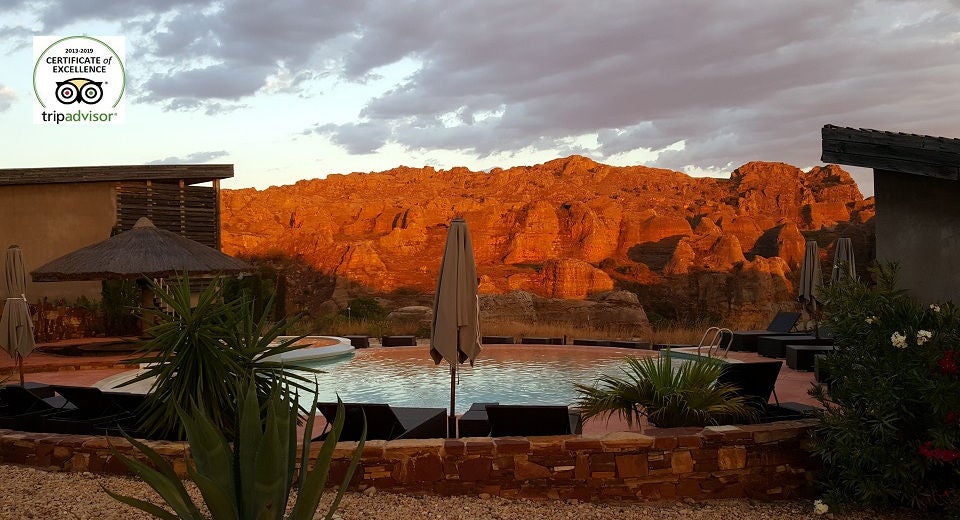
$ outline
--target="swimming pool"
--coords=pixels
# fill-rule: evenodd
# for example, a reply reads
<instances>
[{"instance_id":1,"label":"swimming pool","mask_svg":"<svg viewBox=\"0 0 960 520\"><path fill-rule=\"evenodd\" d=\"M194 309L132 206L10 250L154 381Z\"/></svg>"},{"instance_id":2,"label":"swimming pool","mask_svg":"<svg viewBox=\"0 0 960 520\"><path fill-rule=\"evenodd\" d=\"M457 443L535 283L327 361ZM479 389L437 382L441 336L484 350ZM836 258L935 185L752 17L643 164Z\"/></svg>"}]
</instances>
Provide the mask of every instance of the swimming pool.
<instances>
[{"instance_id":1,"label":"swimming pool","mask_svg":"<svg viewBox=\"0 0 960 520\"><path fill-rule=\"evenodd\" d=\"M456 399L457 414L465 412L473 402L498 402L502 404L550 404L569 405L576 399L573 383L592 384L601 374L618 374L622 360L626 355L645 356L657 355L651 352L601 347L524 345L520 346L485 346L475 365L460 365ZM320 401L335 401L337 394L346 402L386 403L394 406L447 407L449 403L449 364L434 365L428 354L428 346L369 349L358 349L352 357L313 362L306 365L326 371L317 377Z\"/></svg>"}]
</instances>

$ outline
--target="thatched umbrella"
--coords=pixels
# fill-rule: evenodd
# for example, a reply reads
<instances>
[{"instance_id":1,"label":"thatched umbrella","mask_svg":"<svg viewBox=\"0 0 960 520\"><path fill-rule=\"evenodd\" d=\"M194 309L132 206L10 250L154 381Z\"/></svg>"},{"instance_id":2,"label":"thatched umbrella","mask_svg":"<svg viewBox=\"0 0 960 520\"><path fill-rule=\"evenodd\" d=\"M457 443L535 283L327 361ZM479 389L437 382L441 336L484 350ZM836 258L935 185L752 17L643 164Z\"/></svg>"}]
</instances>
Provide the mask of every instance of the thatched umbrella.
<instances>
[{"instance_id":1,"label":"thatched umbrella","mask_svg":"<svg viewBox=\"0 0 960 520\"><path fill-rule=\"evenodd\" d=\"M139 219L133 228L103 241L77 250L47 263L30 272L34 282L45 282L150 278L162 278L186 274L233 274L253 270L248 263L229 256L215 249L172 232L156 228L150 220L144 217Z\"/></svg>"},{"instance_id":2,"label":"thatched umbrella","mask_svg":"<svg viewBox=\"0 0 960 520\"><path fill-rule=\"evenodd\" d=\"M195 275L214 274L234 274L252 271L252 266L245 262L227 255L215 249L172 232L157 228L148 218L143 217L129 230L118 234L98 243L77 250L47 263L30 272L34 282L44 282L131 279L145 279L181 276L186 273ZM142 284L142 308L153 308L153 293L148 284Z\"/></svg>"},{"instance_id":3,"label":"thatched umbrella","mask_svg":"<svg viewBox=\"0 0 960 520\"><path fill-rule=\"evenodd\" d=\"M455 398L456 374L458 364L468 361L472 364L481 350L480 342L478 306L478 285L473 248L466 222L458 217L451 222L443 255L434 303L434 314L432 326L430 354L436 365L445 360L449 363L451 379L448 437L456 437L456 421Z\"/></svg>"}]
</instances>

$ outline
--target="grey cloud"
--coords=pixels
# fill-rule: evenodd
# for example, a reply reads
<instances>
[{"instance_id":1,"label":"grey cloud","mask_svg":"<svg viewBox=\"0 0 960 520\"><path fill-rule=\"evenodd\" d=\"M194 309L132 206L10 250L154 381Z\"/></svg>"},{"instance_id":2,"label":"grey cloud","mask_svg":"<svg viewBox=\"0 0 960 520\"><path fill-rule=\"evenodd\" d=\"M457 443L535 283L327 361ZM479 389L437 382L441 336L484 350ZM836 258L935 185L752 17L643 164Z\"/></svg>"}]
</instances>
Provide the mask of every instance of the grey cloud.
<instances>
[{"instance_id":1,"label":"grey cloud","mask_svg":"<svg viewBox=\"0 0 960 520\"><path fill-rule=\"evenodd\" d=\"M405 60L418 65L410 76L364 105L356 121L340 124L320 122L303 133L324 136L354 154L370 153L391 142L412 149L441 148L484 156L530 149L564 151L584 149L571 136L597 136L590 155L602 159L640 149L660 150L657 166L713 170L758 159L780 160L803 166L819 163L819 128L827 123L953 136L959 135L954 108L959 103L960 63L957 59L958 0L810 0L799 2L633 0L529 2L498 0L450 2L443 0L369 0L342 2L229 0L213 4L183 0L132 0L123 4L105 0L30 3L45 28L92 18L122 22L140 71L131 91L168 109L219 112L241 108L248 97L274 92L305 93L300 87L315 78L336 75L348 81L364 82L384 66ZM683 140L683 150L663 149Z\"/></svg>"},{"instance_id":2,"label":"grey cloud","mask_svg":"<svg viewBox=\"0 0 960 520\"><path fill-rule=\"evenodd\" d=\"M250 67L234 68L222 64L206 67L165 74L155 74L146 81L145 86L149 93L147 99L161 100L166 99L216 99L235 100L255 92L265 84L267 71L260 67Z\"/></svg>"},{"instance_id":3,"label":"grey cloud","mask_svg":"<svg viewBox=\"0 0 960 520\"><path fill-rule=\"evenodd\" d=\"M226 151L221 150L217 151L194 152L184 156L172 156L148 162L147 164L193 164L209 162L228 155Z\"/></svg>"},{"instance_id":4,"label":"grey cloud","mask_svg":"<svg viewBox=\"0 0 960 520\"><path fill-rule=\"evenodd\" d=\"M535 3L501 2L434 4L434 16L418 23L405 23L408 13L386 8L364 26L365 35L346 58L345 71L358 77L400 56L413 57L423 64L409 80L368 103L361 113L363 125L380 125L391 133L387 140L413 148L433 146L483 155L528 147L559 150L571 135L597 134L600 158L643 148L657 150L684 140L684 150L663 152L656 164L669 167L723 168L756 159L781 160L801 165L819 163L819 129L825 122L956 135L956 124L942 107L957 106L955 89L960 73L950 36L960 24L960 16L945 2L903 2L882 6L870 1L781 3L652 1L641 3L560 4L550 11ZM332 133L333 140L351 150L350 139L367 139L351 123L348 133ZM462 113L461 125L450 127L441 116ZM473 121L471 114L498 109L496 117Z\"/></svg>"},{"instance_id":5,"label":"grey cloud","mask_svg":"<svg viewBox=\"0 0 960 520\"><path fill-rule=\"evenodd\" d=\"M11 108L14 102L17 98L16 93L10 88L0 84L0 112L3 112Z\"/></svg>"},{"instance_id":6,"label":"grey cloud","mask_svg":"<svg viewBox=\"0 0 960 520\"><path fill-rule=\"evenodd\" d=\"M391 132L383 126L367 123L354 124L334 125L331 124L318 125L306 132L327 136L335 143L343 147L353 154L365 154L374 152L385 144Z\"/></svg>"}]
</instances>

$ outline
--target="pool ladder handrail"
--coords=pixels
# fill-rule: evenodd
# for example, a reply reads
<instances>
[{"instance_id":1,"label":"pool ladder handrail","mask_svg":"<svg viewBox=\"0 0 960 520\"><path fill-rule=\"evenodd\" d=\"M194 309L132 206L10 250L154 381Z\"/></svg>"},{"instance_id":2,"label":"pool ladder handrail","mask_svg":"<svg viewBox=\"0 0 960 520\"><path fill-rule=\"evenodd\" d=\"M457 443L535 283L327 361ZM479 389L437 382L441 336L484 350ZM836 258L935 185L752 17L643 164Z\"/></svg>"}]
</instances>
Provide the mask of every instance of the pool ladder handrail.
<instances>
[{"instance_id":1,"label":"pool ladder handrail","mask_svg":"<svg viewBox=\"0 0 960 520\"><path fill-rule=\"evenodd\" d=\"M722 357L726 358L733 340L733 332L728 328L724 328L713 326L705 331L698 345L697 352L698 357L702 355L701 351L703 347L707 347L707 357L714 357L714 349L718 356L722 351ZM713 331L713 335L707 343L707 339ZM725 337L726 339L726 346L723 345Z\"/></svg>"}]
</instances>

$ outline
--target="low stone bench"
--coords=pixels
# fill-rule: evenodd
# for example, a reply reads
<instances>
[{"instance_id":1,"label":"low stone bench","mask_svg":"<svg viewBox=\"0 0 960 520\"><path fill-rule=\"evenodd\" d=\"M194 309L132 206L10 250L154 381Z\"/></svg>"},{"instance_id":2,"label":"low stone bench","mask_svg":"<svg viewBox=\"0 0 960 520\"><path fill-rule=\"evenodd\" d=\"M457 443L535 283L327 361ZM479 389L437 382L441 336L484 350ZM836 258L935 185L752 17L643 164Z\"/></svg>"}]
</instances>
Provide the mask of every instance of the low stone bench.
<instances>
[{"instance_id":1,"label":"low stone bench","mask_svg":"<svg viewBox=\"0 0 960 520\"><path fill-rule=\"evenodd\" d=\"M410 335L394 335L392 336L385 336L381 337L381 345L384 347L409 346L417 346L416 336Z\"/></svg>"},{"instance_id":2,"label":"low stone bench","mask_svg":"<svg viewBox=\"0 0 960 520\"><path fill-rule=\"evenodd\" d=\"M573 345L594 346L610 346L610 341L605 339L583 338L576 338L572 340Z\"/></svg>"},{"instance_id":3,"label":"low stone bench","mask_svg":"<svg viewBox=\"0 0 960 520\"><path fill-rule=\"evenodd\" d=\"M343 337L350 340L351 345L355 348L369 348L369 337L365 335L348 335Z\"/></svg>"},{"instance_id":4,"label":"low stone bench","mask_svg":"<svg viewBox=\"0 0 960 520\"><path fill-rule=\"evenodd\" d=\"M651 343L647 342L627 340L609 340L609 347L623 348L638 349L642 349L651 350Z\"/></svg>"},{"instance_id":5,"label":"low stone bench","mask_svg":"<svg viewBox=\"0 0 960 520\"><path fill-rule=\"evenodd\" d=\"M511 336L481 336L481 344L515 344L515 338Z\"/></svg>"},{"instance_id":6,"label":"low stone bench","mask_svg":"<svg viewBox=\"0 0 960 520\"><path fill-rule=\"evenodd\" d=\"M520 341L521 344L530 344L553 345L563 345L563 338L557 337L522 337Z\"/></svg>"}]
</instances>

